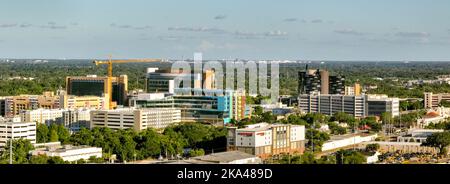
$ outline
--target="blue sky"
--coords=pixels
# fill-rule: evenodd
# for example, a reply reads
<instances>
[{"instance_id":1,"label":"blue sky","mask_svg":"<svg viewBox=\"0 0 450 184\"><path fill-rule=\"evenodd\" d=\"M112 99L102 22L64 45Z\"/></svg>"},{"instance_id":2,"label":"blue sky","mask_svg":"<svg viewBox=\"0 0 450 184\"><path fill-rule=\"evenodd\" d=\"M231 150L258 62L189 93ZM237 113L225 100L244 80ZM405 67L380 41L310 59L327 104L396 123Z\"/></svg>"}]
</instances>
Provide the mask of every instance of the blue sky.
<instances>
[{"instance_id":1,"label":"blue sky","mask_svg":"<svg viewBox=\"0 0 450 184\"><path fill-rule=\"evenodd\" d=\"M41 0L37 1L27 0L0 0L0 58L103 58L110 54L117 58L192 58L194 52L203 52L206 59L295 59L318 60L450 60L450 1L446 0L351 0L286 0L282 1L254 0L226 0L221 1L203 0L182 1L168 0L132 0L126 1L104 0Z\"/></svg>"}]
</instances>

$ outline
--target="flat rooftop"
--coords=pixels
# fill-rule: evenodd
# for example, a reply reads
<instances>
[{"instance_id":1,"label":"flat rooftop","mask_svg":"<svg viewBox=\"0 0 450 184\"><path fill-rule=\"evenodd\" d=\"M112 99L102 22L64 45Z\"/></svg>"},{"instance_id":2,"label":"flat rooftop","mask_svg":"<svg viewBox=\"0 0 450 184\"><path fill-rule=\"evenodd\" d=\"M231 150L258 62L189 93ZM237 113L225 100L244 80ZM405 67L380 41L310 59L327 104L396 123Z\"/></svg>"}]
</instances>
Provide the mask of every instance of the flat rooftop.
<instances>
[{"instance_id":1,"label":"flat rooftop","mask_svg":"<svg viewBox=\"0 0 450 184\"><path fill-rule=\"evenodd\" d=\"M192 158L192 160L195 160L207 162L222 163L226 163L231 162L237 160L252 158L256 157L256 156L246 153L238 151L228 151L230 152L225 152L215 153L207 155L195 157Z\"/></svg>"},{"instance_id":2,"label":"flat rooftop","mask_svg":"<svg viewBox=\"0 0 450 184\"><path fill-rule=\"evenodd\" d=\"M361 133L357 133L355 134L350 134L340 135L330 136L330 140L329 141L341 140L354 137L359 136L364 137L374 135L374 134Z\"/></svg>"}]
</instances>

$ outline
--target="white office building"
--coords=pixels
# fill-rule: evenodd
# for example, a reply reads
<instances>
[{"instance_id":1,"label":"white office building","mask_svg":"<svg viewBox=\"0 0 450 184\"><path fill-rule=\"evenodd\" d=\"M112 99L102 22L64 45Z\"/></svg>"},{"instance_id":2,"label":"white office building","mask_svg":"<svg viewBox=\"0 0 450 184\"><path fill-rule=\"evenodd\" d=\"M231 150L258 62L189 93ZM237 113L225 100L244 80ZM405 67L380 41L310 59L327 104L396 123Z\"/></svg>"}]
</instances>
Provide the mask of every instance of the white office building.
<instances>
[{"instance_id":1,"label":"white office building","mask_svg":"<svg viewBox=\"0 0 450 184\"><path fill-rule=\"evenodd\" d=\"M140 131L149 128L162 129L170 125L182 122L181 121L181 112L179 109L171 108L158 108L144 109L126 108L121 109L109 110L93 110L90 115L91 117L90 128L99 127L108 127L112 129L126 129L131 128L137 131Z\"/></svg>"},{"instance_id":2,"label":"white office building","mask_svg":"<svg viewBox=\"0 0 450 184\"><path fill-rule=\"evenodd\" d=\"M89 128L90 124L90 109L78 109L74 110L69 110L65 111L62 113L62 117L60 123L64 125L70 132L77 132L82 129L80 128L86 127L84 128Z\"/></svg>"},{"instance_id":3,"label":"white office building","mask_svg":"<svg viewBox=\"0 0 450 184\"><path fill-rule=\"evenodd\" d=\"M34 122L23 122L19 121L19 118L15 119L6 119L0 118L0 149L3 149L8 141L11 139L23 139L28 140L33 144L37 143L36 142L36 123Z\"/></svg>"},{"instance_id":4,"label":"white office building","mask_svg":"<svg viewBox=\"0 0 450 184\"><path fill-rule=\"evenodd\" d=\"M22 121L29 122L33 122L49 124L60 122L62 115L65 110L59 109L38 109L34 110L30 110L22 111L20 114Z\"/></svg>"},{"instance_id":5,"label":"white office building","mask_svg":"<svg viewBox=\"0 0 450 184\"><path fill-rule=\"evenodd\" d=\"M310 113L321 113L327 115L332 115L337 112L344 112L351 115L355 117L365 117L365 96L363 95L358 96L352 95L331 95L329 94L323 95L319 93L314 93L312 94L304 94L299 96L299 107L303 112Z\"/></svg>"}]
</instances>

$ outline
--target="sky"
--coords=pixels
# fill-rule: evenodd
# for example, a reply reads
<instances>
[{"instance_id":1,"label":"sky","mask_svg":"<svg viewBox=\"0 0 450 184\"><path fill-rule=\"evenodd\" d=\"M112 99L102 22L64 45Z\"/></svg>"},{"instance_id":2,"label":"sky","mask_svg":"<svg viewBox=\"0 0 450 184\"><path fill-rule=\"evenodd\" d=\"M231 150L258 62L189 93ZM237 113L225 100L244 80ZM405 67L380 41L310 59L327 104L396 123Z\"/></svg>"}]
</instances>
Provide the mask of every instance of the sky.
<instances>
[{"instance_id":1,"label":"sky","mask_svg":"<svg viewBox=\"0 0 450 184\"><path fill-rule=\"evenodd\" d=\"M205 59L260 59L303 60L400 61L450 61L450 1L446 0L302 0L282 0L278 1L260 0L196 0L186 1L164 0L129 0L125 1L113 0L0 0L0 58L15 58L78 59L105 58L111 54L113 58L156 58L179 59L193 58L194 52L202 52Z\"/></svg>"}]
</instances>

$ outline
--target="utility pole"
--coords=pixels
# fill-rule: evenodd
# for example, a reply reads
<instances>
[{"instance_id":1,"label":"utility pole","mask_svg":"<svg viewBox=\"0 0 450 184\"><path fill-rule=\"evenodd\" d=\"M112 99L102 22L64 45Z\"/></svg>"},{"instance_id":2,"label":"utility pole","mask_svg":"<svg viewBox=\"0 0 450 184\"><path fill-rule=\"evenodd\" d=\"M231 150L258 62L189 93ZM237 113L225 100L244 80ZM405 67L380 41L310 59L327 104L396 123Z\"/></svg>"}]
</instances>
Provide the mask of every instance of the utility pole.
<instances>
[{"instance_id":1,"label":"utility pole","mask_svg":"<svg viewBox=\"0 0 450 184\"><path fill-rule=\"evenodd\" d=\"M313 124L311 128L311 148L313 155L314 153L314 142L313 144L314 137L314 135L313 131L314 133L315 121L313 121Z\"/></svg>"},{"instance_id":2,"label":"utility pole","mask_svg":"<svg viewBox=\"0 0 450 184\"><path fill-rule=\"evenodd\" d=\"M9 142L10 142L9 151L9 156L10 156L9 160L9 164L13 164L12 157L13 154L12 149L12 140L13 134L13 130L12 126L13 128L12 123L10 128L11 130L11 136ZM4 131L7 132L7 131L8 130Z\"/></svg>"}]
</instances>

